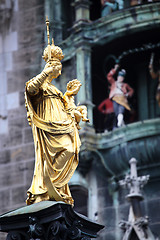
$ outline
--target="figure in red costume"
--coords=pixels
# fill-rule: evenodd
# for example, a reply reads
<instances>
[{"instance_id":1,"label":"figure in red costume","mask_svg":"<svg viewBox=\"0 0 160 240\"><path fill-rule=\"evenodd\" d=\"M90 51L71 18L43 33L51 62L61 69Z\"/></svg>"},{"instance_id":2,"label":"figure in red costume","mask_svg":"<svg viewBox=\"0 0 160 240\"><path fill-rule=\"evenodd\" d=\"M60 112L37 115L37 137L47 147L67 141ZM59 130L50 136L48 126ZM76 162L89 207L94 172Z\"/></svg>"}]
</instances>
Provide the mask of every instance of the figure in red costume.
<instances>
[{"instance_id":1,"label":"figure in red costume","mask_svg":"<svg viewBox=\"0 0 160 240\"><path fill-rule=\"evenodd\" d=\"M113 129L114 113L113 105L112 101L108 98L104 100L103 100L98 107L98 110L105 115L104 122L104 128L108 130L109 131Z\"/></svg>"},{"instance_id":2,"label":"figure in red costume","mask_svg":"<svg viewBox=\"0 0 160 240\"><path fill-rule=\"evenodd\" d=\"M113 104L111 100L108 98L104 100L103 100L98 107L98 110L104 114L109 114L114 112L113 108Z\"/></svg>"},{"instance_id":3,"label":"figure in red costume","mask_svg":"<svg viewBox=\"0 0 160 240\"><path fill-rule=\"evenodd\" d=\"M126 83L124 83L124 79L126 74L126 72L123 68L122 70L118 72L118 76L116 81L115 78L115 76L119 68L119 66L117 63L114 68L107 74L107 79L108 81L111 85L110 90L109 97L112 101L116 119L117 120L115 125L113 126L116 127L120 127L124 125L124 115L125 109L129 110L129 111L131 110L127 99L128 97L132 97L134 90Z\"/></svg>"}]
</instances>

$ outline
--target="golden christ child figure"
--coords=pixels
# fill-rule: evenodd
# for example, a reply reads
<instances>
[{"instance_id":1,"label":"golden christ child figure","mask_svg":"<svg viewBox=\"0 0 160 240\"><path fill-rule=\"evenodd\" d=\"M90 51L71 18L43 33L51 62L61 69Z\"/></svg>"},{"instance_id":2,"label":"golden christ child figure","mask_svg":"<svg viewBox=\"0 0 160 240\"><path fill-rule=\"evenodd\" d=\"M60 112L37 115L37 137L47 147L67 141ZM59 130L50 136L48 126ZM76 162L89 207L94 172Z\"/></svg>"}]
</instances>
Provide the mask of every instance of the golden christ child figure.
<instances>
[{"instance_id":1,"label":"golden christ child figure","mask_svg":"<svg viewBox=\"0 0 160 240\"><path fill-rule=\"evenodd\" d=\"M43 55L43 59L47 62L42 72L38 75L30 80L26 83L25 96L28 120L32 128L35 150L35 165L33 178L31 186L27 192L28 197L26 201L27 205L46 200L62 201L69 204L73 205L74 201L69 190L68 183L74 172L78 164L78 155L80 148L80 140L78 131L80 119L87 121L87 110L85 106L81 106L75 107L73 94L75 96L78 92L81 85L79 81L74 83L73 79L71 90L67 90L64 96L51 82L53 79L58 77L61 73L62 66L61 61L64 57L61 48L54 45L53 40L51 46L49 40L49 22L47 18L46 22L47 26L48 45L45 49Z\"/></svg>"},{"instance_id":2,"label":"golden christ child figure","mask_svg":"<svg viewBox=\"0 0 160 240\"><path fill-rule=\"evenodd\" d=\"M84 105L76 106L75 104L74 97L78 92L80 90L81 84L77 79L74 79L68 83L67 86L67 90L64 95L65 105L65 107L68 113L70 113L72 117L76 121L78 130L79 129L81 129L79 125L79 124L82 118L82 121L89 122L89 119L87 117L87 107Z\"/></svg>"}]
</instances>

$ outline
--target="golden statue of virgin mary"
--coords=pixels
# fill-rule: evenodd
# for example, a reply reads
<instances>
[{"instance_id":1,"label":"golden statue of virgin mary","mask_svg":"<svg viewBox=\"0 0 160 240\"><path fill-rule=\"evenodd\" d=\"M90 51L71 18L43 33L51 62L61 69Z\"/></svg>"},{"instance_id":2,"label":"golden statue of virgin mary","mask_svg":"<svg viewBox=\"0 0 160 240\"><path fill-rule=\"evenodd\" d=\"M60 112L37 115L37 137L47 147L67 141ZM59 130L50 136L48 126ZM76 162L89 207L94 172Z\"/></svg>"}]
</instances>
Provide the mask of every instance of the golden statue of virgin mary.
<instances>
[{"instance_id":1,"label":"golden statue of virgin mary","mask_svg":"<svg viewBox=\"0 0 160 240\"><path fill-rule=\"evenodd\" d=\"M65 96L51 83L53 79L58 77L61 73L62 66L61 61L64 57L61 48L54 45L53 40L51 46L48 40L48 46L44 49L43 58L46 62L46 65L41 73L27 82L25 90L25 96L28 120L32 128L35 150L35 166L33 178L31 186L27 192L28 197L26 201L27 205L46 200L64 201L66 203L73 205L74 202L71 195L68 185L68 183L74 172L78 164L78 155L80 148L80 142L78 130L78 124L73 113L76 109L76 105L73 102L73 98L80 88L81 84L76 84L77 79L72 81L75 83L69 91L66 91ZM88 121L82 114L83 111L79 111L79 115L84 121ZM47 34L49 40L49 21L46 19L47 27ZM72 101L72 107L68 108L70 98Z\"/></svg>"}]
</instances>

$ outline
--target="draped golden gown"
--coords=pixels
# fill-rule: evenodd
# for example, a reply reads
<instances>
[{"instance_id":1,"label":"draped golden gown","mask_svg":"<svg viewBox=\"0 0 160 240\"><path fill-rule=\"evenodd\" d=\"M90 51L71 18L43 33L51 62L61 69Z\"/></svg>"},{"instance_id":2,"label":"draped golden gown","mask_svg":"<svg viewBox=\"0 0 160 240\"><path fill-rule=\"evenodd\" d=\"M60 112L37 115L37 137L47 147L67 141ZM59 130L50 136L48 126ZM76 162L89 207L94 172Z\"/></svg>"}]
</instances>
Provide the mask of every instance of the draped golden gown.
<instances>
[{"instance_id":1,"label":"draped golden gown","mask_svg":"<svg viewBox=\"0 0 160 240\"><path fill-rule=\"evenodd\" d=\"M78 155L80 144L79 134L74 121L71 117L65 110L65 106L63 98L63 95L55 86L48 82L44 83L40 86L38 77L35 77L26 83L26 89L25 93L27 113L30 124L32 128L35 150L35 165L34 174L31 186L28 190L27 195L28 193L27 205L44 200L50 200L63 201L73 205L73 200L68 185L68 183L74 172L78 164Z\"/></svg>"}]
</instances>

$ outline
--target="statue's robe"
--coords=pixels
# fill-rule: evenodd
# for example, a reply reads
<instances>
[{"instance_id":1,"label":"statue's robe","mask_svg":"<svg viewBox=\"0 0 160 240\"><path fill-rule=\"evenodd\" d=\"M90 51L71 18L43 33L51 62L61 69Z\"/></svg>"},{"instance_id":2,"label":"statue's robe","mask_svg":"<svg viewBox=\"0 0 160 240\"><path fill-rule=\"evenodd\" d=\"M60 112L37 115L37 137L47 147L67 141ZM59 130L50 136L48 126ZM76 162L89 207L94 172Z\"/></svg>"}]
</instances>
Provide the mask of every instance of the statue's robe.
<instances>
[{"instance_id":1,"label":"statue's robe","mask_svg":"<svg viewBox=\"0 0 160 240\"><path fill-rule=\"evenodd\" d=\"M74 172L78 164L78 155L80 144L79 134L74 121L71 117L65 110L63 99L63 95L55 86L50 83L45 83L40 86L36 78L34 78L27 82L25 94L27 112L30 124L32 128L35 150L35 165L34 174L31 186L28 190L28 195L27 204L29 204L44 200L50 200L63 201L70 204L73 204L73 200L68 185L68 183Z\"/></svg>"}]
</instances>

